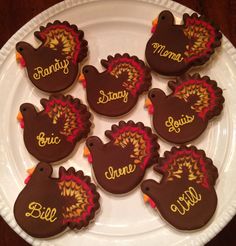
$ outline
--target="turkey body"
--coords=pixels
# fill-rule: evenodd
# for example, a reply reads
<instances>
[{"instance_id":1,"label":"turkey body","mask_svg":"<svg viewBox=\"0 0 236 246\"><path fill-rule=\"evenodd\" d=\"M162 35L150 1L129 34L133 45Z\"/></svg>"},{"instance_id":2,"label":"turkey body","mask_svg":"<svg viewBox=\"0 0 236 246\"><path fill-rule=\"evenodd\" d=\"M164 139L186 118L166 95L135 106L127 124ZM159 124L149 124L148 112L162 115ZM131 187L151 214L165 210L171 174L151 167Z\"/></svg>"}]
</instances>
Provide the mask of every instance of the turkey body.
<instances>
[{"instance_id":1,"label":"turkey body","mask_svg":"<svg viewBox=\"0 0 236 246\"><path fill-rule=\"evenodd\" d=\"M106 116L113 117L119 116L124 114L128 112L133 108L137 101L138 97L133 96L123 85L126 76L122 76L121 78L117 78L113 76L106 72L104 72L96 75L93 79L89 80L86 86L87 94L87 99L90 106L94 111Z\"/></svg>"},{"instance_id":2,"label":"turkey body","mask_svg":"<svg viewBox=\"0 0 236 246\"><path fill-rule=\"evenodd\" d=\"M189 66L183 58L184 51L185 51L189 41L186 38L183 32L183 28L180 26L172 26L167 29L158 28L151 38L149 40L146 46L145 55L148 63L153 70L158 73L163 75L170 76L177 76L182 74L188 70ZM175 56L175 55L181 57L179 60L172 59L170 58ZM165 52L170 54L168 56L164 55ZM159 46L159 48L157 47L154 46Z\"/></svg>"},{"instance_id":3,"label":"turkey body","mask_svg":"<svg viewBox=\"0 0 236 246\"><path fill-rule=\"evenodd\" d=\"M171 225L180 230L192 230L198 229L204 226L212 217L215 212L217 204L217 196L214 188L207 189L186 180L182 179L173 182L164 183L159 184L151 180L143 181L142 188L144 192L147 187L149 187L149 194L151 199L155 202L156 206L163 218L168 221ZM201 219L195 219L199 217L200 215Z\"/></svg>"},{"instance_id":4,"label":"turkey body","mask_svg":"<svg viewBox=\"0 0 236 246\"><path fill-rule=\"evenodd\" d=\"M93 163L93 172L97 181L102 188L107 191L111 193L118 194L122 194L134 189L137 185L141 181L143 177L145 172L138 165L134 165L134 158L130 157L133 151L133 147L131 144L124 149L119 146L114 146L113 143L109 143L104 145L100 152L99 150L94 150L93 155L94 162Z\"/></svg>"},{"instance_id":5,"label":"turkey body","mask_svg":"<svg viewBox=\"0 0 236 246\"><path fill-rule=\"evenodd\" d=\"M57 124L52 124L52 120L48 117L48 115L44 113L41 113L36 116L30 118L26 121L25 119L24 136L24 142L26 147L30 154L31 154L39 160L45 162L54 162L62 159L69 155L74 149L75 145L67 140L65 135L61 134L63 127L63 123L62 121ZM53 144L49 144L53 142Z\"/></svg>"},{"instance_id":6,"label":"turkey body","mask_svg":"<svg viewBox=\"0 0 236 246\"><path fill-rule=\"evenodd\" d=\"M14 212L17 223L21 226L23 230L33 237L41 238L50 237L61 232L65 230L66 224L63 227L62 223L63 219L62 212L63 211L62 200L58 186L57 182L53 180L47 179L41 179L43 180L28 181L32 183L30 183L22 190L17 199L14 206ZM50 223L50 216L46 219L42 219L45 218L45 212L49 207L49 211L54 214ZM55 215L52 209L56 211ZM36 222L32 224L32 220ZM44 190L43 187L48 187Z\"/></svg>"},{"instance_id":7,"label":"turkey body","mask_svg":"<svg viewBox=\"0 0 236 246\"><path fill-rule=\"evenodd\" d=\"M78 71L78 64L73 64L71 59L69 60L64 56L57 51L51 49L47 47L41 46L37 50L33 49L31 54L29 54L29 58L25 58L27 66L26 66L29 78L32 82L38 89L43 90L49 92L58 92L63 90L67 88L72 85L76 78Z\"/></svg>"}]
</instances>

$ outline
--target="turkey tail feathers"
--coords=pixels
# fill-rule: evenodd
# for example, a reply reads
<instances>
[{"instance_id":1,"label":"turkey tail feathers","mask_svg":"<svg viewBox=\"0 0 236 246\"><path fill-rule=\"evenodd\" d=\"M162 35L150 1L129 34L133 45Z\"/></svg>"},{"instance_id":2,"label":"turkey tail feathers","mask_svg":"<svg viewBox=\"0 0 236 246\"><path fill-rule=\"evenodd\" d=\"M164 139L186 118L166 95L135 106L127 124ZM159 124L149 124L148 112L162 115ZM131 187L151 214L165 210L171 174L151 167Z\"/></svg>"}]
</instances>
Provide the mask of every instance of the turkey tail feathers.
<instances>
[{"instance_id":1,"label":"turkey tail feathers","mask_svg":"<svg viewBox=\"0 0 236 246\"><path fill-rule=\"evenodd\" d=\"M91 183L90 177L84 175L82 171L77 172L72 167L67 170L63 167L60 167L59 172L59 180L58 185L61 192L61 196L64 198L65 204L63 214L63 224L67 224L71 229L81 229L82 227L86 227L89 223L94 217L96 212L100 208L99 201L99 194L96 190L96 186Z\"/></svg>"},{"instance_id":2,"label":"turkey tail feathers","mask_svg":"<svg viewBox=\"0 0 236 246\"><path fill-rule=\"evenodd\" d=\"M82 30L78 30L77 25L70 25L67 21L61 22L57 20L52 23L48 23L46 27L41 26L39 31L37 31L34 33L37 38L43 42L43 46L47 47L54 50L60 50L62 55L63 55L68 59L72 59L73 63L75 64L83 60L87 55L88 48L87 47L87 42L84 38L84 34Z\"/></svg>"},{"instance_id":3,"label":"turkey tail feathers","mask_svg":"<svg viewBox=\"0 0 236 246\"><path fill-rule=\"evenodd\" d=\"M41 103L45 109L46 112L53 122L54 125L62 121L63 122L63 126L61 130L61 134L66 136L69 142L74 142L78 141L82 138L86 138L90 130L91 124L90 120L91 115L87 109L87 107L81 103L79 99L75 99L69 95L65 96L61 95L52 95L48 100L42 98Z\"/></svg>"},{"instance_id":4,"label":"turkey tail feathers","mask_svg":"<svg viewBox=\"0 0 236 246\"><path fill-rule=\"evenodd\" d=\"M198 113L199 117L205 120L209 120L215 116L219 115L223 108L224 98L222 89L218 87L216 81L212 80L207 76L202 77L201 78L199 74L189 75L186 74L185 77L178 78L176 82L171 81L168 85L173 90L173 96L183 99L187 102L194 98L194 102L191 107L194 110Z\"/></svg>"},{"instance_id":5,"label":"turkey tail feathers","mask_svg":"<svg viewBox=\"0 0 236 246\"><path fill-rule=\"evenodd\" d=\"M148 90L151 85L151 81L152 79L151 75L150 70L145 64L142 60L135 56L130 56L130 55L126 53L122 55L118 54L117 53L114 57L112 56L108 56L106 61L104 58L101 62L101 63L107 70L110 74L118 78L119 76L126 75L126 78L122 85L133 95L138 95Z\"/></svg>"},{"instance_id":6,"label":"turkey tail feathers","mask_svg":"<svg viewBox=\"0 0 236 246\"><path fill-rule=\"evenodd\" d=\"M133 152L131 156L134 160L134 164L139 165L143 169L157 162L159 146L157 142L157 136L154 134L152 134L151 128L144 126L142 122L135 123L131 121L126 122L122 121L117 125L113 125L111 131L106 131L105 134L109 139L113 140L115 145L121 146L123 148L131 144L133 147Z\"/></svg>"},{"instance_id":7,"label":"turkey tail feathers","mask_svg":"<svg viewBox=\"0 0 236 246\"><path fill-rule=\"evenodd\" d=\"M218 176L218 172L211 159L206 157L204 150L199 150L194 146L186 147L188 146L182 146L178 148L174 146L170 151L166 151L163 158L159 158L158 166L153 169L157 169L157 168L163 172L168 182L170 182L176 179L181 179L182 175L187 175L188 180L192 182L196 182L197 184L201 185L206 188L208 188L214 185Z\"/></svg>"},{"instance_id":8,"label":"turkey tail feathers","mask_svg":"<svg viewBox=\"0 0 236 246\"><path fill-rule=\"evenodd\" d=\"M203 16L199 16L195 13L190 16L188 14L184 14L183 18L184 22L184 30L183 30L185 35L190 41L189 45L185 48L187 48L184 54L186 62L192 63L196 63L200 65L206 62L209 58L212 53L214 53L214 48L219 47L221 43L222 34L213 22L208 20Z\"/></svg>"}]
</instances>

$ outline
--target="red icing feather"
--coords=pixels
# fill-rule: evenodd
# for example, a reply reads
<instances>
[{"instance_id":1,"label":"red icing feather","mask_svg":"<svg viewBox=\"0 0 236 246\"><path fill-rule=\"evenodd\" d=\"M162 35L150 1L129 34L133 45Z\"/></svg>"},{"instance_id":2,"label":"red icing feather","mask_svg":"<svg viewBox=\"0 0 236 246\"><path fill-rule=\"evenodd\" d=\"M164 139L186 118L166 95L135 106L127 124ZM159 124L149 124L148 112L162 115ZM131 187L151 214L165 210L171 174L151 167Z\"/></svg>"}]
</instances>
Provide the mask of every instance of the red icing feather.
<instances>
[{"instance_id":1,"label":"red icing feather","mask_svg":"<svg viewBox=\"0 0 236 246\"><path fill-rule=\"evenodd\" d=\"M102 60L102 62L103 66L108 69L107 70L110 74L118 78L121 74L126 73L127 73L127 79L123 84L124 87L131 92L132 95L135 96L140 94L144 91L147 91L151 84L151 76L150 78L148 67L145 66L144 62L140 60L135 56L129 56L127 53L122 56L118 54L113 57L112 56L108 56L108 60Z\"/></svg>"},{"instance_id":2,"label":"red icing feather","mask_svg":"<svg viewBox=\"0 0 236 246\"><path fill-rule=\"evenodd\" d=\"M115 144L120 145L124 148L124 142L130 143L129 142L133 143L136 150L137 148L137 154L136 158L140 161L140 167L144 170L151 163L149 163L153 158L153 148L159 149L159 145L156 142L157 136L151 133L149 128L145 127L142 123L139 123L135 124L134 122L130 121L129 120L128 124L122 124L125 122L121 122L117 128L116 129L115 127L113 131L106 131L106 136L115 141ZM134 144L134 142L138 142L136 143ZM157 153L154 154L157 155ZM134 155L135 157L135 152Z\"/></svg>"},{"instance_id":3,"label":"red icing feather","mask_svg":"<svg viewBox=\"0 0 236 246\"><path fill-rule=\"evenodd\" d=\"M76 208L69 208L65 210L63 214L64 218L63 220L63 224L72 223L80 224L81 222L85 224L87 223L89 217L93 217L92 211L96 210L98 209L97 204L98 198L99 200L99 195L96 191L95 185L91 184L89 176L84 176L81 171L76 172L72 167L66 171L62 166L60 169L60 180L58 183L59 187L61 190L65 199L68 197L67 192L63 194L63 189L67 188L68 194L72 191L76 200Z\"/></svg>"},{"instance_id":4,"label":"red icing feather","mask_svg":"<svg viewBox=\"0 0 236 246\"><path fill-rule=\"evenodd\" d=\"M78 99L74 99L70 96L66 96L65 98L61 97L53 96L48 100L45 100L44 103L45 110L48 115L52 120L54 125L55 124L61 119L64 123L63 129L61 130L61 134L67 136L67 140L70 142L74 142L78 138L79 138L88 133L88 124L91 125L91 124L88 120L90 117L90 113L87 111L85 106L81 104L79 100Z\"/></svg>"},{"instance_id":5,"label":"red icing feather","mask_svg":"<svg viewBox=\"0 0 236 246\"><path fill-rule=\"evenodd\" d=\"M207 56L213 52L212 49L219 46L220 45L220 41L217 42L221 37L222 36L218 29L211 23L210 22L205 20L206 19L202 16L198 16L194 14L190 16L186 13L184 16L184 30L183 30L186 37L190 40L191 40L191 44L186 47L187 49L184 54L185 56L185 61L189 63L190 62L203 58Z\"/></svg>"},{"instance_id":6,"label":"red icing feather","mask_svg":"<svg viewBox=\"0 0 236 246\"><path fill-rule=\"evenodd\" d=\"M78 29L75 25L71 25L67 22L66 21L62 23L59 21L55 21L54 23L50 23L45 27L41 27L39 32L35 32L35 35L43 42L43 46L50 48L54 50L58 50L60 49L62 54L64 54L67 58L68 59L72 59L73 63L75 64L83 59L87 54L87 43L88 42L83 39L84 34L83 31L79 30Z\"/></svg>"},{"instance_id":7,"label":"red icing feather","mask_svg":"<svg viewBox=\"0 0 236 246\"><path fill-rule=\"evenodd\" d=\"M179 149L173 147L171 152L166 151L164 154L166 158L160 158L160 163L159 161L160 169L163 173L167 172L168 173L167 177L167 181L171 182L175 179L180 179L184 172L188 172L188 179L199 184L208 189L210 186L214 185L216 180L218 176L217 169L213 166L212 161L208 158L206 158L204 151L198 150L193 146L188 148L183 146Z\"/></svg>"},{"instance_id":8,"label":"red icing feather","mask_svg":"<svg viewBox=\"0 0 236 246\"><path fill-rule=\"evenodd\" d=\"M222 95L222 89L218 87L215 81L209 79L209 77L205 76L201 78L198 74L191 76L186 75L186 79L182 81L172 82L168 85L173 91L173 95L188 102L191 98L195 97L195 103L190 107L198 113L199 117L203 119L203 120L207 119L208 120L214 116L218 115L222 111L224 99Z\"/></svg>"}]
</instances>

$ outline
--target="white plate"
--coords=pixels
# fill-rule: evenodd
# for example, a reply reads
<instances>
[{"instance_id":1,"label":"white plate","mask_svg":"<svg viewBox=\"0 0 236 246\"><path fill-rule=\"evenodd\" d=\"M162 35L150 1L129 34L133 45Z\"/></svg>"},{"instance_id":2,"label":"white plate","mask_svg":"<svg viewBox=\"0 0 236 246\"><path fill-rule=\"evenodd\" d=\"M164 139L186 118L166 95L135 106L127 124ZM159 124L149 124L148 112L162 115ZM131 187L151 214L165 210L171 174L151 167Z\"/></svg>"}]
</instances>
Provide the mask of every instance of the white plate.
<instances>
[{"instance_id":1,"label":"white plate","mask_svg":"<svg viewBox=\"0 0 236 246\"><path fill-rule=\"evenodd\" d=\"M218 82L223 89L226 100L222 115L211 122L203 135L192 143L205 150L208 156L212 158L219 171L219 177L216 187L219 202L215 216L207 226L201 230L189 233L176 231L166 224L153 209L143 203L140 188L136 189L133 193L127 196L119 197L110 196L101 191L101 211L95 223L87 230L76 233L72 231L68 231L62 235L52 239L46 240L33 239L22 231L16 223L12 211L15 199L24 186L23 181L26 176L25 170L38 162L26 150L23 141L22 130L16 120L16 116L21 103L30 102L39 106L40 98L47 96L35 88L27 78L25 71L18 66L15 60L15 44L22 39L33 44L37 45L32 33L39 28L38 27L56 19L69 21L84 30L86 38L89 42L90 55L87 64L93 64L101 70L100 59L105 58L110 54L129 52L144 60L145 45L150 36L151 22L163 9L171 9L179 22L184 12L192 13L190 10L178 4L167 0L157 1L152 0L146 1L78 1L74 0L62 2L39 15L28 23L13 36L2 49L0 55L0 99L1 111L0 120L1 124L0 133L0 212L9 225L27 241L34 245L105 245L150 245L182 245L187 244L200 245L208 241L222 229L235 213L236 209L236 192L235 179L236 167L235 163L236 157L235 147L236 129L236 99L235 95L236 79L236 53L234 48L224 36L223 41L223 47L217 50L213 60L199 72L203 75L207 74ZM77 169L83 169L87 175L91 173L91 168L86 159L82 158L83 141L77 152L65 162L64 167L73 166ZM150 118L143 108L144 102L144 96L142 96L134 110L122 119L126 120L143 121L145 125L150 125ZM95 115L93 134L104 138L104 130L110 129L111 124L117 123L118 119L108 119ZM80 98L85 102L85 92L79 82L69 93ZM166 80L154 74L153 79L153 86L167 90ZM160 140L161 156L165 150L170 150L171 145ZM145 177L152 177L151 168ZM54 174L57 175L58 165L54 169Z\"/></svg>"}]
</instances>

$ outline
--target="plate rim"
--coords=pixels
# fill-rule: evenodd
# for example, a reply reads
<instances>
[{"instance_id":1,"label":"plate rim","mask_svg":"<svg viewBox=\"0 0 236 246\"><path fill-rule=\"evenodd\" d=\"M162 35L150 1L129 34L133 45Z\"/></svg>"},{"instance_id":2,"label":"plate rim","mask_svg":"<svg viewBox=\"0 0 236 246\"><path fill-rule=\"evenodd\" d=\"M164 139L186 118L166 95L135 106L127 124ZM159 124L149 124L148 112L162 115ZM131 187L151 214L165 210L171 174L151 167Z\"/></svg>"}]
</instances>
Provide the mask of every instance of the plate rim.
<instances>
[{"instance_id":1,"label":"plate rim","mask_svg":"<svg viewBox=\"0 0 236 246\"><path fill-rule=\"evenodd\" d=\"M0 50L0 66L2 65L10 53L15 47L15 43L21 41L23 36L24 36L31 32L49 18L63 11L75 6L87 4L88 3L105 1L103 0L65 0L52 6L37 15L30 20L17 31L4 45ZM9 208L0 193L0 214L9 226L21 237L27 242L33 245L52 245L54 244L44 241L36 239L38 238L33 238L24 232L18 225L15 221L10 209ZM223 229L236 213L236 196L227 208L227 211L221 219L220 223L216 224L211 228L204 232L198 240L194 242L194 245L200 245L204 244L210 240ZM179 8L181 8L181 12L197 12L183 5L173 1L169 0L131 0L137 2L142 2L157 5L177 12L181 14ZM223 35L224 37L222 40L222 47L230 57L236 66L236 49L230 41ZM191 240L190 243L193 243Z\"/></svg>"}]
</instances>

